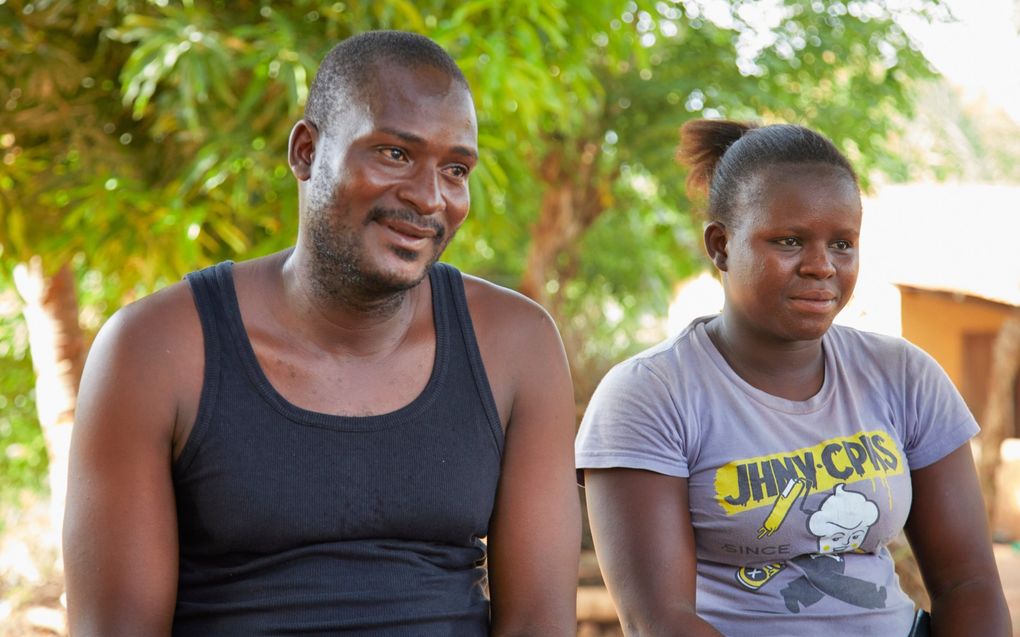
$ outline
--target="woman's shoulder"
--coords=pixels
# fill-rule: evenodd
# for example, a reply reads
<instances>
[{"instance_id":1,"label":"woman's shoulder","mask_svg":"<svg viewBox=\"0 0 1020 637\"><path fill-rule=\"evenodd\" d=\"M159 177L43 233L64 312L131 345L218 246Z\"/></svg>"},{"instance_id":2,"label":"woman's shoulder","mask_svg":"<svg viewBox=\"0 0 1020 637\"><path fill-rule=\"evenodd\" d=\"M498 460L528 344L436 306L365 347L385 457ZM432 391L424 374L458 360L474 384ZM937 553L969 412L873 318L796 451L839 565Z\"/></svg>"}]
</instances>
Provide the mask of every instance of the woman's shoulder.
<instances>
[{"instance_id":1,"label":"woman's shoulder","mask_svg":"<svg viewBox=\"0 0 1020 637\"><path fill-rule=\"evenodd\" d=\"M902 337L863 330L849 326L833 324L828 331L823 342L834 348L840 355L854 357L863 357L883 363L890 363L894 361L901 361L906 357L911 357L924 352Z\"/></svg>"},{"instance_id":2,"label":"woman's shoulder","mask_svg":"<svg viewBox=\"0 0 1020 637\"><path fill-rule=\"evenodd\" d=\"M670 336L616 364L612 371L621 370L629 373L652 374L673 379L677 374L682 374L699 364L697 360L703 353L703 348L697 331L698 321L696 320L678 333Z\"/></svg>"},{"instance_id":3,"label":"woman's shoulder","mask_svg":"<svg viewBox=\"0 0 1020 637\"><path fill-rule=\"evenodd\" d=\"M944 375L941 366L929 353L903 337L867 331L843 325L833 325L827 333L825 342L832 347L835 354L845 368L860 367L873 375L886 376L891 381L904 381Z\"/></svg>"},{"instance_id":4,"label":"woman's shoulder","mask_svg":"<svg viewBox=\"0 0 1020 637\"><path fill-rule=\"evenodd\" d=\"M864 330L846 325L832 324L825 337L842 344L848 344L858 347L893 352L902 351L905 347L909 347L910 343L900 336L886 334Z\"/></svg>"}]
</instances>

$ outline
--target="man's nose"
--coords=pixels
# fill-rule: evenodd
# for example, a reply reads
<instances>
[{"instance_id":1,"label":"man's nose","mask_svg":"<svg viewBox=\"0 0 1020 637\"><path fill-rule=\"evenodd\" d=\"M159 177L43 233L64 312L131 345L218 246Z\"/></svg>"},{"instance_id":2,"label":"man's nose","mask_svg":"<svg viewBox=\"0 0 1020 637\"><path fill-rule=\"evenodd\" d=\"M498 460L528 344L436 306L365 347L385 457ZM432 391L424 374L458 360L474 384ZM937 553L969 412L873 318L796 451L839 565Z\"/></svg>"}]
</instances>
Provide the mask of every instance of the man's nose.
<instances>
[{"instance_id":1,"label":"man's nose","mask_svg":"<svg viewBox=\"0 0 1020 637\"><path fill-rule=\"evenodd\" d=\"M431 215L441 211L445 208L445 200L440 173L434 166L422 165L415 170L401 186L397 194L402 201L416 210L420 215Z\"/></svg>"}]
</instances>

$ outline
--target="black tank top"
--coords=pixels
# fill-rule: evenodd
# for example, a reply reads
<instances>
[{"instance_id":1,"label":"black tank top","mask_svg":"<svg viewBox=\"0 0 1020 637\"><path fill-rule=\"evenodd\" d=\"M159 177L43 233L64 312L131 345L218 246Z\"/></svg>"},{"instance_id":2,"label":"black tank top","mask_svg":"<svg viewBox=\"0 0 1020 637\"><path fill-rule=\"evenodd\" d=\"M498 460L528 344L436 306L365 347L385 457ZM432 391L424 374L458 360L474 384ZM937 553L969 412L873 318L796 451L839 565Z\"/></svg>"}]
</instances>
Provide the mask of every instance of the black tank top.
<instances>
[{"instance_id":1,"label":"black tank top","mask_svg":"<svg viewBox=\"0 0 1020 637\"><path fill-rule=\"evenodd\" d=\"M175 636L343 635L487 636L490 615L485 590L485 544L499 475L503 433L475 339L459 271L438 262L430 271L436 342L434 366L424 391L408 405L388 414L363 417L334 416L298 408L276 392L262 372L243 326L229 261L187 276L203 327L205 350L204 380L196 422L179 458L173 464L180 546L180 573L173 632Z\"/></svg>"}]
</instances>

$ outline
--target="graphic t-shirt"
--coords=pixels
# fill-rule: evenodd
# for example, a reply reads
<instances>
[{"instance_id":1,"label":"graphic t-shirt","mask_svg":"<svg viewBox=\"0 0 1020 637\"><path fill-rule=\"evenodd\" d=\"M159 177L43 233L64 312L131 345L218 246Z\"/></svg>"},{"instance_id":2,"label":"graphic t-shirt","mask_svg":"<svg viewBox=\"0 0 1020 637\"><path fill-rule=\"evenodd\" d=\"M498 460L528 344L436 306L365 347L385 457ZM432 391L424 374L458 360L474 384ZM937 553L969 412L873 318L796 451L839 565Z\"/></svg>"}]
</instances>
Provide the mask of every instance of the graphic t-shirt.
<instances>
[{"instance_id":1,"label":"graphic t-shirt","mask_svg":"<svg viewBox=\"0 0 1020 637\"><path fill-rule=\"evenodd\" d=\"M690 508L697 549L697 613L726 635L906 635L912 622L914 604L900 589L887 543L901 531L911 505L910 471L934 463L962 445L977 432L977 424L946 375L930 356L903 340L833 325L822 339L826 373L821 391L805 402L775 397L748 384L730 368L704 331L708 317L696 320L677 336L616 366L601 383L590 402L576 441L577 468L636 468L688 479Z\"/></svg>"}]
</instances>

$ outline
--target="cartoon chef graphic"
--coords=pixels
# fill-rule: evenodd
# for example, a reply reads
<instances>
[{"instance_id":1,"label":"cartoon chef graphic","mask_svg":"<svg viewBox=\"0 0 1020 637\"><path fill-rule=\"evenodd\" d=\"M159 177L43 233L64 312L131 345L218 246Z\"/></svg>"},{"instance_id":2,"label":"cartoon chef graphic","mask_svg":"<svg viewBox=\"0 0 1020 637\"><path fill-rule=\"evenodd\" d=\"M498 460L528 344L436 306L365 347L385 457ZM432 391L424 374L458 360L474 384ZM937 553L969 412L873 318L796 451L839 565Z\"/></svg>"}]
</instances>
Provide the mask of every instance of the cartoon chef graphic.
<instances>
[{"instance_id":1,"label":"cartoon chef graphic","mask_svg":"<svg viewBox=\"0 0 1020 637\"><path fill-rule=\"evenodd\" d=\"M861 608L880 608L885 606L886 589L869 582L844 575L845 561L843 554L860 548L870 528L879 518L879 508L862 494L844 489L846 484L838 484L817 510L808 518L808 528L817 539L817 553L791 559L804 573L780 591L789 612L798 613L802 607L812 606L826 595Z\"/></svg>"}]
</instances>

